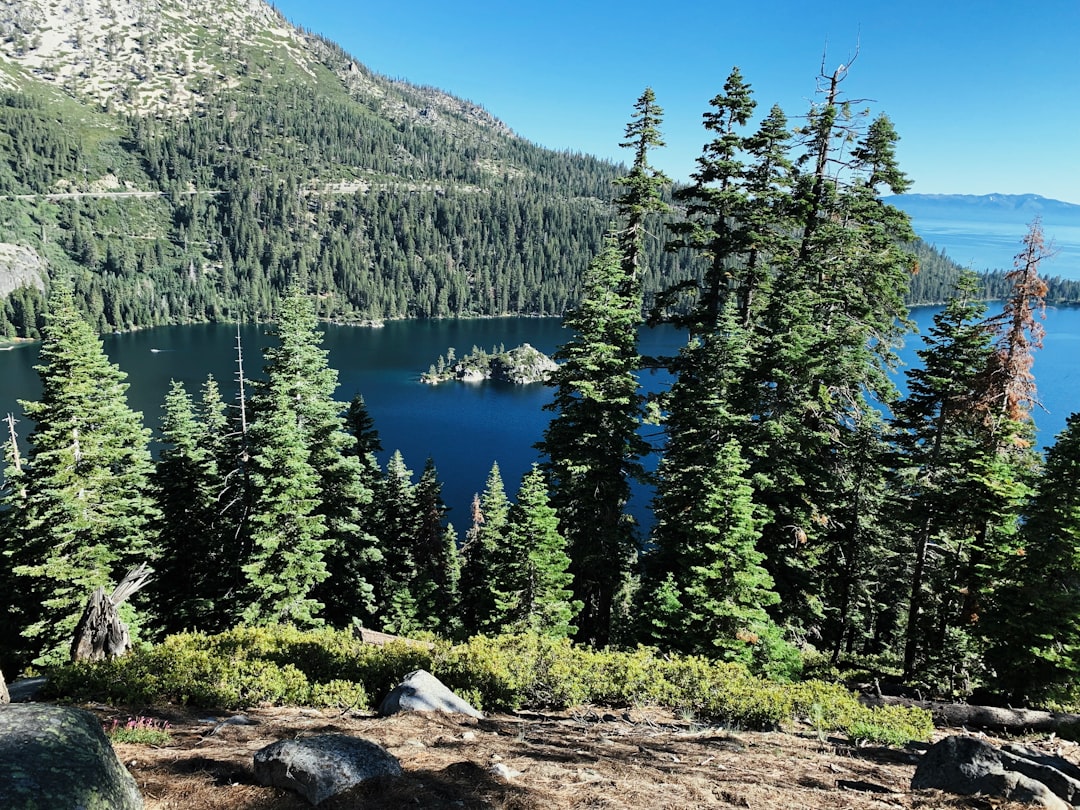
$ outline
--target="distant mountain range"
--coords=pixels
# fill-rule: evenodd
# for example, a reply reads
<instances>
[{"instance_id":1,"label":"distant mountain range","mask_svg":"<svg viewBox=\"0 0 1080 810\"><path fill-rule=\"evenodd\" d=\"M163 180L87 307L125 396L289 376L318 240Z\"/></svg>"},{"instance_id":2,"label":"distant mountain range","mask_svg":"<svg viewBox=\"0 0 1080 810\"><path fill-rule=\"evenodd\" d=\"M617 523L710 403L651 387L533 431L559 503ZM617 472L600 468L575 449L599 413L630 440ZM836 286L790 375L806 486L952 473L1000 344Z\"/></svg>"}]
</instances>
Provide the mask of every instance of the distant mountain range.
<instances>
[{"instance_id":1,"label":"distant mountain range","mask_svg":"<svg viewBox=\"0 0 1080 810\"><path fill-rule=\"evenodd\" d=\"M1069 203L1032 194L1011 195L1003 194L973 195L951 194L906 194L886 197L885 202L903 210L916 221L925 220L982 221L1028 223L1039 215L1045 224L1072 226L1080 226L1080 205Z\"/></svg>"}]
</instances>

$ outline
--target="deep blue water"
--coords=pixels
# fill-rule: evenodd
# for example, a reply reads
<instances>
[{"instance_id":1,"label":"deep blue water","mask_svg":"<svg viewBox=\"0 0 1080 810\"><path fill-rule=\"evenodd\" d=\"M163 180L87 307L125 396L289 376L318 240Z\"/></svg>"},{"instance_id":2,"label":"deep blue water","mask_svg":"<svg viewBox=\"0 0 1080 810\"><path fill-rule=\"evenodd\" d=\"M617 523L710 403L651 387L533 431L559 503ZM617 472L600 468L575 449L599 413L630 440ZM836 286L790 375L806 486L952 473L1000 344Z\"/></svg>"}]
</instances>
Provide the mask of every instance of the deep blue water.
<instances>
[{"instance_id":1,"label":"deep blue water","mask_svg":"<svg viewBox=\"0 0 1080 810\"><path fill-rule=\"evenodd\" d=\"M476 346L489 350L502 343L509 349L527 342L549 355L569 337L557 318L499 318L495 319L388 322L383 328L327 326L324 343L331 366L339 371L338 399L349 401L357 392L363 395L383 444L382 462L398 449L417 478L428 457L433 457L444 485L444 498L452 510L450 518L461 532L467 527L471 496L482 489L493 462L498 462L509 495L513 497L522 476L539 457L533 448L552 415L542 407L552 399L552 390L542 384L522 386L492 382L470 384L450 382L431 387L417 380L451 346L460 357ZM235 325L203 324L182 327L164 327L104 337L104 347L110 358L129 374L129 404L143 413L145 424L157 429L164 396L172 379L182 381L193 396L211 372L229 401L236 390ZM41 391L34 369L37 344L0 352L0 416L10 411L20 414L16 399L35 399ZM264 327L249 325L240 327L247 378L257 377L262 368L261 348L268 343ZM675 353L682 341L674 328L643 330L643 351L648 354ZM645 372L641 380L652 389L665 383L666 377Z\"/></svg>"},{"instance_id":2,"label":"deep blue water","mask_svg":"<svg viewBox=\"0 0 1080 810\"><path fill-rule=\"evenodd\" d=\"M460 357L476 346L488 349L501 343L508 348L527 342L550 355L568 336L557 319L506 318L502 319L390 322L383 328L328 326L324 345L331 365L340 373L339 399L347 401L356 393L363 394L383 440L383 462L397 448L417 477L427 458L433 457L444 485L444 498L452 510L450 517L461 532L467 527L471 496L482 488L492 463L498 461L508 493L513 497L521 477L538 457L534 448L552 414L542 407L551 400L551 390L543 385L517 386L497 383L422 385L417 376L452 346ZM161 405L171 379L181 380L194 395L209 373L213 373L227 399L235 392L235 326L206 324L181 327L165 327L104 338L104 346L111 359L130 375L129 401L151 427L158 426ZM1059 308L1047 312L1045 348L1037 354L1034 368L1045 409L1036 414L1040 445L1050 444L1070 413L1080 409L1080 308ZM20 414L16 398L35 399L40 393L35 364L36 344L0 352L0 416L10 411ZM258 376L261 366L260 349L268 342L262 327L250 325L241 328L248 378ZM644 354L675 353L683 339L675 329L644 330L641 349ZM666 375L645 372L642 385L653 391L668 383ZM914 363L921 339L912 335L901 355L906 363ZM914 309L913 319L925 331L936 308ZM644 517L644 495L633 511Z\"/></svg>"}]
</instances>

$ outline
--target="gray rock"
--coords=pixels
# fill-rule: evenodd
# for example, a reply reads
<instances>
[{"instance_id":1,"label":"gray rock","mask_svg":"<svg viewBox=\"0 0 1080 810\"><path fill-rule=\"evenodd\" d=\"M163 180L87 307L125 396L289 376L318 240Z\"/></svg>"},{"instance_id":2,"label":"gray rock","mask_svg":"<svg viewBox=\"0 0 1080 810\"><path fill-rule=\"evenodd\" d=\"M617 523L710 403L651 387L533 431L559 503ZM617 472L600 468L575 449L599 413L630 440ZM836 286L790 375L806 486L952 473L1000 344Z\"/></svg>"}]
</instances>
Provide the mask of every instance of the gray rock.
<instances>
[{"instance_id":1,"label":"gray rock","mask_svg":"<svg viewBox=\"0 0 1080 810\"><path fill-rule=\"evenodd\" d=\"M380 776L399 776L402 772L400 762L379 745L370 741L343 735L329 734L304 738L278 741L256 752L254 756L254 768L256 779L260 784L284 788L300 794L314 805L372 778Z\"/></svg>"},{"instance_id":2,"label":"gray rock","mask_svg":"<svg viewBox=\"0 0 1080 810\"><path fill-rule=\"evenodd\" d=\"M1071 797L1075 780L1049 765L999 749L982 739L968 735L954 735L941 740L930 748L919 762L911 783L912 789L934 788L955 794L997 796L1012 801L1023 802L1054 810L1071 810L1072 804L1060 792L1067 792Z\"/></svg>"},{"instance_id":3,"label":"gray rock","mask_svg":"<svg viewBox=\"0 0 1080 810\"><path fill-rule=\"evenodd\" d=\"M61 808L73 810L143 810L143 800L134 780L117 758L97 718L82 710L43 704L11 704L0 707L0 808Z\"/></svg>"},{"instance_id":4,"label":"gray rock","mask_svg":"<svg viewBox=\"0 0 1080 810\"><path fill-rule=\"evenodd\" d=\"M424 670L417 670L407 675L404 681L386 696L380 705L378 714L385 716L407 711L461 713L482 720L483 714L455 694L433 675Z\"/></svg>"},{"instance_id":5,"label":"gray rock","mask_svg":"<svg viewBox=\"0 0 1080 810\"><path fill-rule=\"evenodd\" d=\"M2 671L0 671L0 704L5 704L10 703L10 697Z\"/></svg>"}]
</instances>

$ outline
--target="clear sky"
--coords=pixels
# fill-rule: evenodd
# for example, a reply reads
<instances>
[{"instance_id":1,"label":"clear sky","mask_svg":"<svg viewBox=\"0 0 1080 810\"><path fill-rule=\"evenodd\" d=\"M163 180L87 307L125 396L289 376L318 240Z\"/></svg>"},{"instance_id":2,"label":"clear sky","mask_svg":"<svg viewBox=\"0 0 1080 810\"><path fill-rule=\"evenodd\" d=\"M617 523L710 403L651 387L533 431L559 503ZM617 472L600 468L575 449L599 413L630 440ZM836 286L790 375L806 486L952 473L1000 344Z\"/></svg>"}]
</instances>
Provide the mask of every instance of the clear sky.
<instances>
[{"instance_id":1,"label":"clear sky","mask_svg":"<svg viewBox=\"0 0 1080 810\"><path fill-rule=\"evenodd\" d=\"M508 0L352 0L276 0L275 5L293 23L329 37L374 72L441 89L481 105L520 135L541 145L627 160L618 146L635 99L650 85L665 113L663 131L668 146L656 152L652 161L675 179L685 180L709 135L700 126L701 116L735 64L753 88L761 115L778 102L793 122L807 110L823 60L828 73L858 53L843 87L850 99L867 99L872 110L890 115L901 137L897 153L916 193L1009 194L1032 193L1080 204L1080 0L892 0L740 0L656 0L512 2Z\"/></svg>"}]
</instances>

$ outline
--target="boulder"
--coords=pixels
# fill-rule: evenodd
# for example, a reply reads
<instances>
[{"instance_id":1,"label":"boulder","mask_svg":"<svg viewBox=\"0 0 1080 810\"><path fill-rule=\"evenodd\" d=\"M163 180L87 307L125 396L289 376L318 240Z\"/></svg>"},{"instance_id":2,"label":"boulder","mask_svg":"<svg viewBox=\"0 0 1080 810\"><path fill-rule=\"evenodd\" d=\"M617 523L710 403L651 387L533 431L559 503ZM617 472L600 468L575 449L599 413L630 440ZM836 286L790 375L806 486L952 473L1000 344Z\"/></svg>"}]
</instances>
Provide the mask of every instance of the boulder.
<instances>
[{"instance_id":1,"label":"boulder","mask_svg":"<svg viewBox=\"0 0 1080 810\"><path fill-rule=\"evenodd\" d=\"M298 793L314 805L370 779L381 776L400 776L402 772L400 762L379 745L370 741L338 734L327 734L298 739L281 740L257 751L254 756L254 768L256 779L260 784L284 788Z\"/></svg>"},{"instance_id":2,"label":"boulder","mask_svg":"<svg viewBox=\"0 0 1080 810\"><path fill-rule=\"evenodd\" d=\"M5 704L10 703L10 697L2 671L0 671L0 704Z\"/></svg>"},{"instance_id":3,"label":"boulder","mask_svg":"<svg viewBox=\"0 0 1080 810\"><path fill-rule=\"evenodd\" d=\"M424 670L417 670L407 675L404 681L387 695L380 705L378 714L385 716L408 711L430 712L435 711L464 714L482 720L483 714L454 693L433 675Z\"/></svg>"},{"instance_id":4,"label":"boulder","mask_svg":"<svg viewBox=\"0 0 1080 810\"><path fill-rule=\"evenodd\" d=\"M983 739L968 735L953 735L940 741L928 749L917 767L911 783L912 789L934 788L962 795L996 796L1010 801L1023 802L1054 810L1071 810L1074 802L1080 800L1080 781L1076 769L1063 759L1049 756L1021 746L998 748Z\"/></svg>"},{"instance_id":5,"label":"boulder","mask_svg":"<svg viewBox=\"0 0 1080 810\"><path fill-rule=\"evenodd\" d=\"M0 780L0 808L77 808L81 810L142 810L143 800L134 780L118 759L97 718L84 710L43 704L11 704L0 708L0 761L4 775Z\"/></svg>"}]
</instances>

